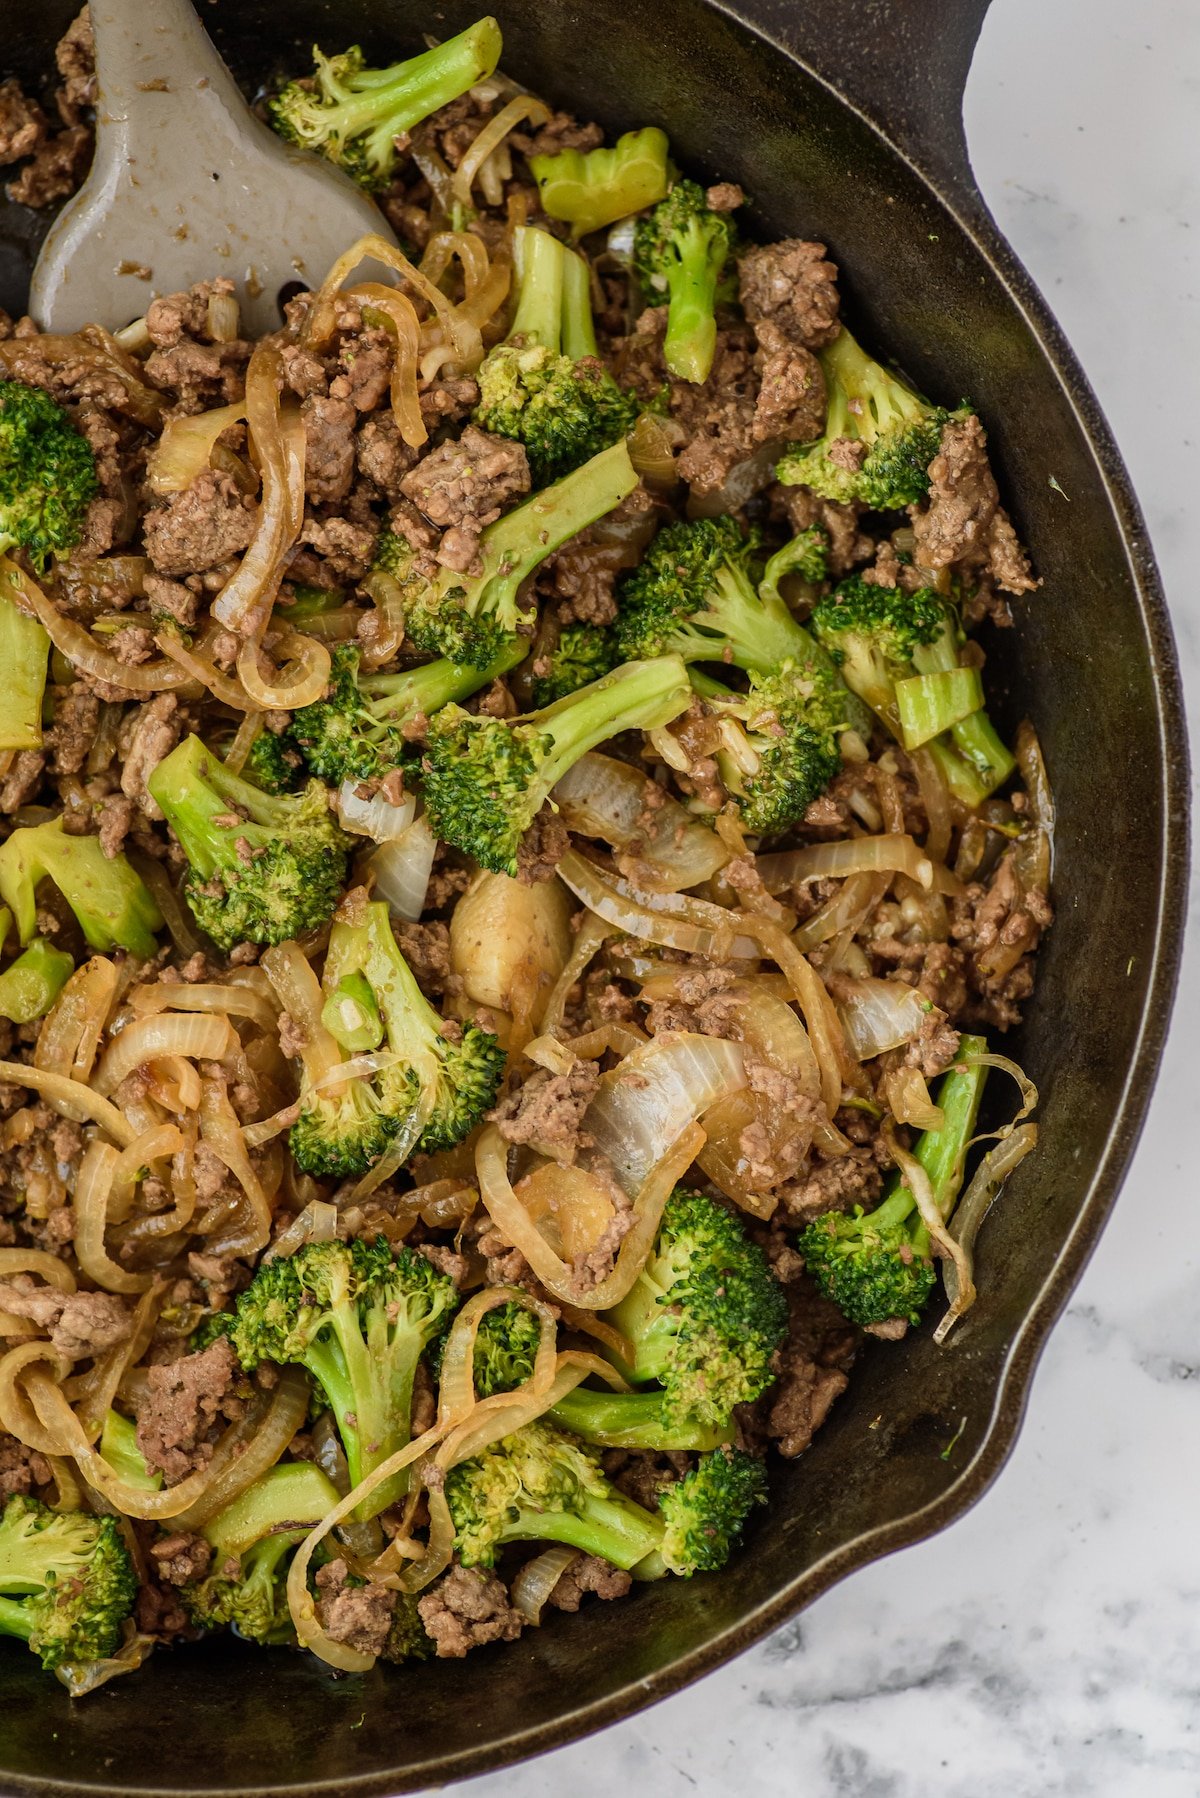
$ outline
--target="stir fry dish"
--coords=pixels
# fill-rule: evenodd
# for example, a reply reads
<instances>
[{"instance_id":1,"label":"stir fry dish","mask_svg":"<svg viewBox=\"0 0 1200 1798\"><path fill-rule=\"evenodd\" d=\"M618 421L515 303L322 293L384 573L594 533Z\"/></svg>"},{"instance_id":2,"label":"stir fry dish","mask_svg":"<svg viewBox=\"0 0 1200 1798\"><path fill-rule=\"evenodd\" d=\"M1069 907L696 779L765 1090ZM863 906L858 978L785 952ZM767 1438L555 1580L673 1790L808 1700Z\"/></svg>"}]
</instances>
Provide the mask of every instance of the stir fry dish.
<instances>
[{"instance_id":1,"label":"stir fry dish","mask_svg":"<svg viewBox=\"0 0 1200 1798\"><path fill-rule=\"evenodd\" d=\"M989 707L984 648L1037 583L989 467L985 423L958 395L928 400L840 318L837 266L821 242L751 238L737 185L691 180L655 124L610 141L501 74L501 29L491 18L390 68L326 50L261 105L277 132L338 164L378 199L382 225L284 306L282 328L247 341L233 282L219 273L67 338L0 316L0 1622L76 1695L215 1631L354 1671L511 1641L559 1611L718 1571L751 1546L781 1458L800 1457L866 1355L926 1328L943 1344L976 1300L975 1238L1007 1175L1035 1144L1034 1088L1001 1047L1033 988L1035 950L1047 926L1053 806L1034 728ZM0 87L0 154L17 204L60 200L86 170L95 85L86 12L59 46L59 126L11 80Z\"/></svg>"}]
</instances>

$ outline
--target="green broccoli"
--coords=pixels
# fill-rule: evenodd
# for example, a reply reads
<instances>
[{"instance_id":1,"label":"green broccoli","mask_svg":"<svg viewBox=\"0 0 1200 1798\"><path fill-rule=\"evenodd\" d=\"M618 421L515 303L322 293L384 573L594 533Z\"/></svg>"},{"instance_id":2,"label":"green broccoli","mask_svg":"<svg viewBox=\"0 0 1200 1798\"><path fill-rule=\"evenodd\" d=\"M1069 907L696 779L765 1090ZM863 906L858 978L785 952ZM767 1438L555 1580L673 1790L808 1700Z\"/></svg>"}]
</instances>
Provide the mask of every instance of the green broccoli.
<instances>
[{"instance_id":1,"label":"green broccoli","mask_svg":"<svg viewBox=\"0 0 1200 1798\"><path fill-rule=\"evenodd\" d=\"M179 840L190 867L182 888L195 919L219 948L227 952L240 942L274 944L321 926L334 910L345 883L348 840L332 820L325 785L314 780L298 795L272 795L232 773L193 735L184 739L155 769L146 785Z\"/></svg>"},{"instance_id":2,"label":"green broccoli","mask_svg":"<svg viewBox=\"0 0 1200 1798\"><path fill-rule=\"evenodd\" d=\"M0 549L21 548L36 571L43 572L51 557L62 556L79 543L88 506L99 490L93 450L65 412L43 389L4 379L0 383Z\"/></svg>"},{"instance_id":3,"label":"green broccoli","mask_svg":"<svg viewBox=\"0 0 1200 1798\"><path fill-rule=\"evenodd\" d=\"M291 1256L280 1256L261 1264L250 1286L239 1296L230 1339L243 1366L251 1370L262 1361L305 1366L331 1408L354 1487L410 1441L413 1383L420 1357L446 1326L459 1300L453 1282L407 1246L394 1251L384 1237L370 1244L361 1239L306 1244ZM389 1508L407 1490L407 1473L402 1471L382 1483L354 1512L362 1522Z\"/></svg>"},{"instance_id":4,"label":"green broccoli","mask_svg":"<svg viewBox=\"0 0 1200 1798\"><path fill-rule=\"evenodd\" d=\"M354 644L340 644L333 650L331 689L324 697L294 713L289 731L312 772L333 783L368 780L412 759L413 746L404 733L419 717L433 715L443 704L464 699L517 664L528 650L525 639L511 638L487 667L479 668L441 658L400 673L359 675L360 652Z\"/></svg>"},{"instance_id":5,"label":"green broccoli","mask_svg":"<svg viewBox=\"0 0 1200 1798\"><path fill-rule=\"evenodd\" d=\"M614 146L582 152L576 148L530 158L530 168L537 182L542 209L549 217L571 223L575 240L663 200L669 188L668 140L661 128L649 127L623 134Z\"/></svg>"},{"instance_id":6,"label":"green broccoli","mask_svg":"<svg viewBox=\"0 0 1200 1798\"><path fill-rule=\"evenodd\" d=\"M368 189L386 188L395 174L399 157L398 142L437 110L455 100L495 71L503 45L497 20L487 16L458 35L406 61L379 70L365 67L362 51L355 45L340 56L327 57L314 45L315 76L311 83L289 82L268 104L269 119L277 132L288 141L323 154Z\"/></svg>"},{"instance_id":7,"label":"green broccoli","mask_svg":"<svg viewBox=\"0 0 1200 1798\"><path fill-rule=\"evenodd\" d=\"M782 832L798 821L842 767L837 738L849 723L846 688L817 668L802 668L788 660L772 675L750 672L748 693L740 694L693 670L691 681L720 725L721 743L715 754L723 786L736 800L745 828L758 836Z\"/></svg>"},{"instance_id":8,"label":"green broccoli","mask_svg":"<svg viewBox=\"0 0 1200 1798\"><path fill-rule=\"evenodd\" d=\"M3 689L0 693L0 751L39 749L43 741L43 708L50 648L49 638L41 623L21 610L7 593L0 592L0 666L4 671ZM11 567L6 576L15 585Z\"/></svg>"},{"instance_id":9,"label":"green broccoli","mask_svg":"<svg viewBox=\"0 0 1200 1798\"><path fill-rule=\"evenodd\" d=\"M547 1415L549 1421L592 1446L666 1451L711 1450L729 1438L729 1428L719 1429L687 1419L667 1421L664 1415L665 1394L660 1390L623 1393L586 1389L581 1386L566 1395ZM511 1301L486 1313L477 1330L473 1368L476 1396L482 1399L514 1388L531 1378L541 1330L539 1319L526 1308Z\"/></svg>"},{"instance_id":10,"label":"green broccoli","mask_svg":"<svg viewBox=\"0 0 1200 1798\"><path fill-rule=\"evenodd\" d=\"M0 1017L19 1024L30 1023L46 1014L74 969L72 958L43 937L35 936L30 944L0 975Z\"/></svg>"},{"instance_id":11,"label":"green broccoli","mask_svg":"<svg viewBox=\"0 0 1200 1798\"><path fill-rule=\"evenodd\" d=\"M417 1594L397 1592L390 1630L380 1657L385 1663L398 1665L411 1660L428 1660L436 1654L435 1645L426 1632L419 1613Z\"/></svg>"},{"instance_id":12,"label":"green broccoli","mask_svg":"<svg viewBox=\"0 0 1200 1798\"><path fill-rule=\"evenodd\" d=\"M624 576L618 584L619 615L613 627L618 655L622 660L676 653L686 661L727 662L748 671L771 674L789 660L817 679L831 677L834 668L826 653L794 618L781 598L771 592L757 593L749 570L758 540L745 536L733 517L718 517L671 524L659 530L637 568ZM847 723L869 734L869 714L846 695Z\"/></svg>"},{"instance_id":13,"label":"green broccoli","mask_svg":"<svg viewBox=\"0 0 1200 1798\"><path fill-rule=\"evenodd\" d=\"M23 1639L48 1671L66 1664L89 1664L110 1657L121 1643L123 1622L131 1615L137 1591L137 1578L116 1519L79 1511L53 1511L31 1497L11 1496L0 1516L0 1633Z\"/></svg>"},{"instance_id":14,"label":"green broccoli","mask_svg":"<svg viewBox=\"0 0 1200 1798\"><path fill-rule=\"evenodd\" d=\"M339 1492L324 1472L314 1464L303 1461L276 1465L210 1520L200 1531L214 1550L209 1574L182 1587L181 1598L192 1624L205 1628L231 1627L238 1636L266 1645L290 1644L295 1638L286 1595L286 1578L292 1552L315 1525L338 1504Z\"/></svg>"},{"instance_id":15,"label":"green broccoli","mask_svg":"<svg viewBox=\"0 0 1200 1798\"><path fill-rule=\"evenodd\" d=\"M919 501L929 490L928 466L939 450L943 428L952 417L966 415L966 406L953 413L925 402L905 382L873 360L844 326L832 343L819 352L828 395L825 429L821 437L809 445L790 445L777 464L776 477L786 485L804 485L825 499L846 503L858 502L875 510L896 510ZM838 444L857 446L852 452L831 453Z\"/></svg>"},{"instance_id":16,"label":"green broccoli","mask_svg":"<svg viewBox=\"0 0 1200 1798\"><path fill-rule=\"evenodd\" d=\"M303 764L300 756L285 737L263 728L255 738L242 770L242 776L264 792L274 795L294 793L302 782Z\"/></svg>"},{"instance_id":17,"label":"green broccoli","mask_svg":"<svg viewBox=\"0 0 1200 1798\"><path fill-rule=\"evenodd\" d=\"M590 301L588 264L545 231L525 227L517 231L517 267L520 272L518 307L507 339L489 351L477 374L481 396L474 414L475 422L488 431L524 444L535 487L557 480L627 435L637 415L637 400L621 390L598 358Z\"/></svg>"},{"instance_id":18,"label":"green broccoli","mask_svg":"<svg viewBox=\"0 0 1200 1798\"><path fill-rule=\"evenodd\" d=\"M99 1446L101 1456L125 1484L139 1490L152 1491L161 1490L163 1480L161 1473L150 1473L144 1457L137 1443L137 1426L135 1421L110 1408L105 1415Z\"/></svg>"},{"instance_id":19,"label":"green broccoli","mask_svg":"<svg viewBox=\"0 0 1200 1798\"><path fill-rule=\"evenodd\" d=\"M798 533L769 558L757 588L763 601L784 603L781 587L782 580L790 574L798 575L806 584L815 585L825 580L828 572L829 540L828 533L818 527L810 527Z\"/></svg>"},{"instance_id":20,"label":"green broccoli","mask_svg":"<svg viewBox=\"0 0 1200 1798\"><path fill-rule=\"evenodd\" d=\"M620 1369L636 1384L655 1382L663 1387L663 1414L669 1424L694 1422L724 1431L736 1406L757 1399L775 1378L772 1361L787 1331L787 1300L761 1249L749 1239L740 1220L713 1199L678 1188L667 1202L655 1247L628 1295L607 1315L610 1322L632 1343L633 1361Z\"/></svg>"},{"instance_id":21,"label":"green broccoli","mask_svg":"<svg viewBox=\"0 0 1200 1798\"><path fill-rule=\"evenodd\" d=\"M535 708L541 709L593 682L612 670L615 662L614 644L607 630L591 624L575 624L562 627L555 647L538 653L532 683L532 697Z\"/></svg>"},{"instance_id":22,"label":"green broccoli","mask_svg":"<svg viewBox=\"0 0 1200 1798\"><path fill-rule=\"evenodd\" d=\"M526 616L517 599L521 585L546 558L570 538L614 509L639 484L624 440L597 455L558 482L536 494L485 529L480 540L481 574L467 577L442 568L431 580L416 571L414 554L402 540L392 536L383 547L384 565L400 584L408 638L420 650L485 669L504 650Z\"/></svg>"},{"instance_id":23,"label":"green broccoli","mask_svg":"<svg viewBox=\"0 0 1200 1798\"><path fill-rule=\"evenodd\" d=\"M37 927L36 889L48 878L66 899L90 948L105 953L119 947L142 959L150 959L158 950L154 935L163 922L151 894L124 855L106 856L96 836L67 836L61 815L44 823L15 829L0 849L0 899L12 912L23 945L31 944Z\"/></svg>"},{"instance_id":24,"label":"green broccoli","mask_svg":"<svg viewBox=\"0 0 1200 1798\"><path fill-rule=\"evenodd\" d=\"M916 1326L936 1282L929 1235L917 1212L914 1197L897 1172L874 1211L830 1212L818 1218L801 1233L798 1244L808 1271L822 1292L852 1321L863 1326L901 1318ZM921 1134L913 1153L916 1160L929 1176L937 1209L944 1221L949 1219L962 1184L966 1150L975 1129L987 1068L971 1060L986 1051L985 1040L965 1034L960 1040L958 1061L942 1078L935 1098L945 1117L941 1127Z\"/></svg>"},{"instance_id":25,"label":"green broccoli","mask_svg":"<svg viewBox=\"0 0 1200 1798\"><path fill-rule=\"evenodd\" d=\"M496 1037L476 1025L445 1025L423 996L397 944L386 904L363 902L334 922L324 968L323 1034L302 1050L301 1110L288 1139L296 1162L308 1173L346 1178L366 1170L404 1130L416 1131L413 1149L428 1153L452 1147L466 1137L493 1104L506 1059ZM353 1054L384 1043L384 1063L374 1075L356 1075L338 1085L329 1077L339 1058L331 1058L325 1035Z\"/></svg>"},{"instance_id":26,"label":"green broccoli","mask_svg":"<svg viewBox=\"0 0 1200 1798\"><path fill-rule=\"evenodd\" d=\"M811 622L815 635L836 663L844 682L909 749L928 741L951 791L973 810L1012 774L1016 763L983 710L983 694L978 669L960 665L962 633L955 607L930 588L910 592L875 585L854 575L842 581L813 611Z\"/></svg>"},{"instance_id":27,"label":"green broccoli","mask_svg":"<svg viewBox=\"0 0 1200 1798\"><path fill-rule=\"evenodd\" d=\"M626 729L650 730L668 723L690 704L691 690L683 664L673 655L626 664L542 710L511 720L470 716L455 705L444 708L431 722L423 765L426 811L438 835L473 857L480 866L495 872L517 874L519 844L559 778L584 754Z\"/></svg>"},{"instance_id":28,"label":"green broccoli","mask_svg":"<svg viewBox=\"0 0 1200 1798\"><path fill-rule=\"evenodd\" d=\"M562 1542L648 1579L720 1569L734 1545L752 1505L765 1499L765 1480L760 1464L735 1450L719 1449L662 1496L657 1514L626 1497L606 1479L595 1453L540 1419L489 1446L478 1457L451 1468L444 1488L456 1532L456 1551L463 1565L493 1566L504 1544L526 1540Z\"/></svg>"},{"instance_id":29,"label":"green broccoli","mask_svg":"<svg viewBox=\"0 0 1200 1798\"><path fill-rule=\"evenodd\" d=\"M691 180L676 180L666 198L638 220L634 240L634 267L646 294L652 299L667 298L669 311L663 354L670 373L696 384L709 379L716 345L715 311L722 274L736 247L737 229L729 213L712 211L706 204L704 189Z\"/></svg>"}]
</instances>

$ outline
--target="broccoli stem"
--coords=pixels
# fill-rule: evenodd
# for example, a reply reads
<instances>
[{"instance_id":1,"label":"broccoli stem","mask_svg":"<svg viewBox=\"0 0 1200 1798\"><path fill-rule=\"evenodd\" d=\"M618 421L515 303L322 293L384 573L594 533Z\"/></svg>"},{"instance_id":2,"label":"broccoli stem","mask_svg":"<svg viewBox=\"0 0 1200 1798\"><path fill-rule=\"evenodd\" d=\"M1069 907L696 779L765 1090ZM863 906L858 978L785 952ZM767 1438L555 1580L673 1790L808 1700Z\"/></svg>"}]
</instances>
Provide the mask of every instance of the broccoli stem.
<instances>
[{"instance_id":1,"label":"broccoli stem","mask_svg":"<svg viewBox=\"0 0 1200 1798\"><path fill-rule=\"evenodd\" d=\"M568 539L614 509L639 483L623 439L488 527L481 540L483 573L476 584L481 592L492 580L501 580L513 595L523 580Z\"/></svg>"},{"instance_id":2,"label":"broccoli stem","mask_svg":"<svg viewBox=\"0 0 1200 1798\"><path fill-rule=\"evenodd\" d=\"M632 1501L612 1500L589 1494L582 1516L567 1512L521 1511L504 1525L504 1540L553 1540L598 1556L624 1570L630 1570L658 1550L664 1533L661 1521Z\"/></svg>"},{"instance_id":3,"label":"broccoli stem","mask_svg":"<svg viewBox=\"0 0 1200 1798\"><path fill-rule=\"evenodd\" d=\"M336 1505L338 1493L326 1474L312 1462L279 1463L203 1525L203 1535L217 1549L226 1554L244 1554L248 1548L287 1525L309 1527Z\"/></svg>"},{"instance_id":4,"label":"broccoli stem","mask_svg":"<svg viewBox=\"0 0 1200 1798\"><path fill-rule=\"evenodd\" d=\"M33 1608L9 1597L0 1596L0 1633L15 1637L28 1642L35 1628L37 1616ZM29 1581L27 1589L31 1592L37 1591L42 1582Z\"/></svg>"},{"instance_id":5,"label":"broccoli stem","mask_svg":"<svg viewBox=\"0 0 1200 1798\"><path fill-rule=\"evenodd\" d=\"M681 378L697 384L706 380L712 367L716 341L715 305L717 288L723 263L712 256L704 233L697 222L693 224L679 245L679 260L668 265L665 275L669 297L668 325L664 341L664 358L668 369Z\"/></svg>"},{"instance_id":6,"label":"broccoli stem","mask_svg":"<svg viewBox=\"0 0 1200 1798\"><path fill-rule=\"evenodd\" d=\"M550 1420L593 1446L664 1451L709 1451L731 1439L731 1431L705 1427L699 1423L669 1424L663 1418L662 1395L656 1392L606 1393L577 1388L562 1399L549 1413Z\"/></svg>"},{"instance_id":7,"label":"broccoli stem","mask_svg":"<svg viewBox=\"0 0 1200 1798\"><path fill-rule=\"evenodd\" d=\"M919 674L897 681L895 690L898 719L905 749L911 751L957 725L983 707L984 699L979 669L967 666L957 666L951 669Z\"/></svg>"},{"instance_id":8,"label":"broccoli stem","mask_svg":"<svg viewBox=\"0 0 1200 1798\"><path fill-rule=\"evenodd\" d=\"M385 162L393 141L460 96L495 69L501 47L500 29L495 19L487 16L454 37L402 63L382 69L362 69L353 74L355 92L336 105L336 137L344 145L365 134L370 140L372 161Z\"/></svg>"},{"instance_id":9,"label":"broccoli stem","mask_svg":"<svg viewBox=\"0 0 1200 1798\"><path fill-rule=\"evenodd\" d=\"M674 656L624 664L600 679L531 716L553 745L539 775L539 783L548 789L584 754L628 728L650 730L670 722L685 707L690 684Z\"/></svg>"},{"instance_id":10,"label":"broccoli stem","mask_svg":"<svg viewBox=\"0 0 1200 1798\"><path fill-rule=\"evenodd\" d=\"M941 1080L935 1103L943 1110L943 1126L922 1133L912 1154L929 1177L935 1204L943 1222L949 1220L962 1185L965 1153L976 1124L989 1068L971 1060L987 1051L985 1038L963 1034L955 1063ZM870 1216L881 1224L902 1222L915 1207L915 1198L896 1173L880 1205ZM916 1251L927 1256L929 1250L929 1236L922 1225L913 1238Z\"/></svg>"},{"instance_id":11,"label":"broccoli stem","mask_svg":"<svg viewBox=\"0 0 1200 1798\"><path fill-rule=\"evenodd\" d=\"M562 287L562 352L573 360L597 356L598 349L591 303L591 286L589 266L584 257L577 252L565 250L563 254Z\"/></svg>"},{"instance_id":12,"label":"broccoli stem","mask_svg":"<svg viewBox=\"0 0 1200 1798\"><path fill-rule=\"evenodd\" d=\"M429 717L446 704L467 698L524 659L528 646L524 639L519 638L507 644L484 669L440 657L405 672L365 676L360 685L371 714L383 727L396 720L404 721L423 713Z\"/></svg>"},{"instance_id":13,"label":"broccoli stem","mask_svg":"<svg viewBox=\"0 0 1200 1798\"><path fill-rule=\"evenodd\" d=\"M549 217L571 223L576 239L659 202L668 193L668 140L661 128L649 127L624 134L614 146L584 152L574 149L530 158L530 167L537 182L543 209Z\"/></svg>"},{"instance_id":14,"label":"broccoli stem","mask_svg":"<svg viewBox=\"0 0 1200 1798\"><path fill-rule=\"evenodd\" d=\"M127 1485L139 1490L154 1491L162 1488L162 1474L149 1474L143 1455L137 1445L137 1431L135 1422L110 1408L106 1414L99 1445L101 1456Z\"/></svg>"},{"instance_id":15,"label":"broccoli stem","mask_svg":"<svg viewBox=\"0 0 1200 1798\"><path fill-rule=\"evenodd\" d=\"M42 712L50 645L48 636L40 622L24 613L5 595L0 595L0 664L4 677L0 700L0 750L30 750L42 745Z\"/></svg>"},{"instance_id":16,"label":"broccoli stem","mask_svg":"<svg viewBox=\"0 0 1200 1798\"><path fill-rule=\"evenodd\" d=\"M961 756L969 765L982 788L984 797L989 796L1011 775L1016 766L1015 759L998 735L986 712L981 709L951 726L950 735Z\"/></svg>"},{"instance_id":17,"label":"broccoli stem","mask_svg":"<svg viewBox=\"0 0 1200 1798\"><path fill-rule=\"evenodd\" d=\"M508 336L509 340L521 337L558 355L560 350L562 331L565 250L559 240L542 230L526 227L517 232L516 244L520 284L517 310Z\"/></svg>"},{"instance_id":18,"label":"broccoli stem","mask_svg":"<svg viewBox=\"0 0 1200 1798\"><path fill-rule=\"evenodd\" d=\"M0 1016L18 1024L30 1023L47 1012L75 968L71 956L56 948L44 938L36 937L30 945L0 976Z\"/></svg>"}]
</instances>

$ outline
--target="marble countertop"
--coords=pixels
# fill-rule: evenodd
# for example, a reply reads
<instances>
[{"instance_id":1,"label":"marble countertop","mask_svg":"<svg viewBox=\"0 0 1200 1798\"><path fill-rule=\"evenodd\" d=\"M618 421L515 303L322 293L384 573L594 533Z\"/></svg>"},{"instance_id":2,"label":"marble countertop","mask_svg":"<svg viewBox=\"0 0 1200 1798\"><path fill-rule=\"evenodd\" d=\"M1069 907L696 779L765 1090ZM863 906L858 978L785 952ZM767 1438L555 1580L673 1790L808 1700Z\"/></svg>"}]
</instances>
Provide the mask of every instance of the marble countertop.
<instances>
[{"instance_id":1,"label":"marble countertop","mask_svg":"<svg viewBox=\"0 0 1200 1798\"><path fill-rule=\"evenodd\" d=\"M1194 930L1167 1055L1142 1144L1114 1217L1043 1357L1016 1452L982 1503L944 1534L857 1574L759 1647L651 1712L522 1768L469 1783L470 1798L609 1798L615 1792L694 1798L749 1792L843 1798L1195 1798L1200 1789L1200 1583L1195 1496L1200 1484L1200 1248L1189 1130L1195 1110L1200 947ZM1142 499L1165 579L1190 695L1193 747L1200 741L1200 598L1193 570L1200 555L1196 421L1200 416L1200 8L1186 0L993 0L969 85L966 114L973 163L991 209L1047 297L1101 397Z\"/></svg>"}]
</instances>

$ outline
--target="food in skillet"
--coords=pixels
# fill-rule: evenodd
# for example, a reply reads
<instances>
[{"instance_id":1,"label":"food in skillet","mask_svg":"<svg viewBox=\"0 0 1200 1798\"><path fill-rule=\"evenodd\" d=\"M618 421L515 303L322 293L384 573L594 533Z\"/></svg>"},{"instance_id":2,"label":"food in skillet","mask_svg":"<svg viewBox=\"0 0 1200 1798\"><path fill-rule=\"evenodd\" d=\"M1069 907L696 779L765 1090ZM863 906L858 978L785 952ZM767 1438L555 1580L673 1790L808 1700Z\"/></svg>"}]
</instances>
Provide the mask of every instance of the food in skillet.
<instances>
[{"instance_id":1,"label":"food in skillet","mask_svg":"<svg viewBox=\"0 0 1200 1798\"><path fill-rule=\"evenodd\" d=\"M339 162L375 193L405 248L365 239L259 343L243 340L231 281L210 277L125 326L60 340L4 318L0 342L0 923L0 1624L79 1694L168 1645L222 1629L352 1669L512 1640L547 1612L722 1568L769 1492L772 1453L799 1456L841 1392L867 1335L898 1340L946 1299L938 1339L972 1306L974 1236L1007 1173L1034 1144L1033 1089L995 1044L1019 1020L1048 906L1051 799L1032 727L1009 734L987 712L981 641L1036 584L989 470L984 429L970 405L930 405L841 323L835 266L820 243L751 244L737 223L742 191L682 176L655 126L612 143L496 74L501 34L488 21L390 70L324 54L267 107L277 129ZM10 82L1 90L0 149L18 202L60 199L83 171L93 88L86 17L59 46L61 131ZM1022 1110L969 1169L990 1069L1016 1077ZM367 256L394 270L395 286L355 280Z\"/></svg>"}]
</instances>

